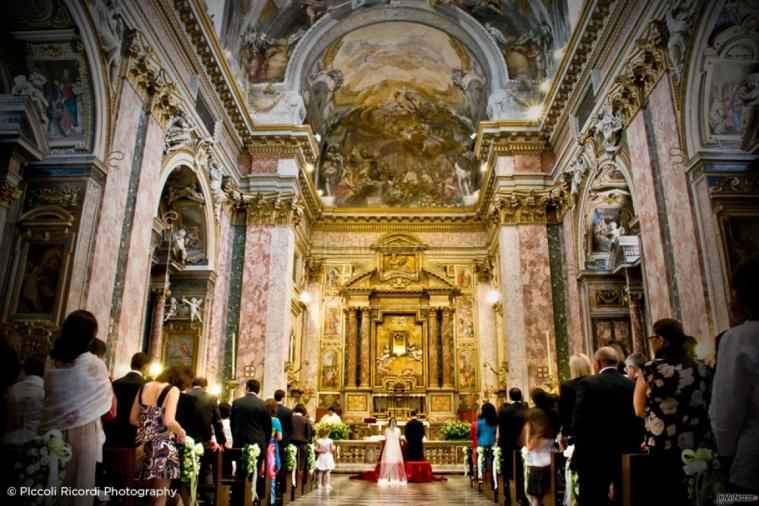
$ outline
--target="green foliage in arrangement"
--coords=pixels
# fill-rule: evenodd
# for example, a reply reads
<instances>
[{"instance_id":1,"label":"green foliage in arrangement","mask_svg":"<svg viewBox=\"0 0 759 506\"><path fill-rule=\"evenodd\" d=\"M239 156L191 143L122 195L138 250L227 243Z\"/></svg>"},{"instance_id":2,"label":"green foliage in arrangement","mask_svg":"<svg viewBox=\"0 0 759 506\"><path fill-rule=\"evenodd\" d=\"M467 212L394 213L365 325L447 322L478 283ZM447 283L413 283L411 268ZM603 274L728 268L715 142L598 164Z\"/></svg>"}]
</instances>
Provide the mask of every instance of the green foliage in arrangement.
<instances>
[{"instance_id":1,"label":"green foliage in arrangement","mask_svg":"<svg viewBox=\"0 0 759 506\"><path fill-rule=\"evenodd\" d=\"M330 433L329 437L334 440L349 439L350 432L350 428L347 424L339 423L335 423L319 422L314 425L316 436L318 439L323 429L328 429Z\"/></svg>"},{"instance_id":2,"label":"green foliage in arrangement","mask_svg":"<svg viewBox=\"0 0 759 506\"><path fill-rule=\"evenodd\" d=\"M469 439L471 426L469 423L462 421L452 421L444 424L441 428L441 432L445 440L465 440Z\"/></svg>"}]
</instances>

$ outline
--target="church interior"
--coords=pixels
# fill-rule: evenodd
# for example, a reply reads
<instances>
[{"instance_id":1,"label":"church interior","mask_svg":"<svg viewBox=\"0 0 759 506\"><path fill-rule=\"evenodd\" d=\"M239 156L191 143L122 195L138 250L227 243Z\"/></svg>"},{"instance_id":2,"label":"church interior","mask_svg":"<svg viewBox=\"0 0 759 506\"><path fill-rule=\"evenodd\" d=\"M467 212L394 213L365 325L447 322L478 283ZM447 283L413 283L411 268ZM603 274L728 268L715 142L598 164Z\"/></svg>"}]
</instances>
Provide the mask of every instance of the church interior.
<instances>
[{"instance_id":1,"label":"church interior","mask_svg":"<svg viewBox=\"0 0 759 506\"><path fill-rule=\"evenodd\" d=\"M570 378L569 356L611 345L622 355L653 353L648 338L655 320L674 317L696 341L699 359L714 357L716 336L735 324L730 280L737 264L759 250L759 6L752 0L145 0L41 0L2 2L0 62L0 321L20 336L20 358L50 351L67 315L82 308L95 315L110 377L125 375L135 352L147 352L155 370L181 364L209 380L209 390L229 401L244 394L246 380L259 379L264 399L283 388L291 405L302 403L319 420L331 406L352 429L353 446L342 454L349 465L369 462L371 450L363 441L391 418L407 420L415 410L437 440L445 422L475 420L481 403L503 404L511 387L553 391ZM455 464L461 450L451 445L440 452L438 465Z\"/></svg>"}]
</instances>

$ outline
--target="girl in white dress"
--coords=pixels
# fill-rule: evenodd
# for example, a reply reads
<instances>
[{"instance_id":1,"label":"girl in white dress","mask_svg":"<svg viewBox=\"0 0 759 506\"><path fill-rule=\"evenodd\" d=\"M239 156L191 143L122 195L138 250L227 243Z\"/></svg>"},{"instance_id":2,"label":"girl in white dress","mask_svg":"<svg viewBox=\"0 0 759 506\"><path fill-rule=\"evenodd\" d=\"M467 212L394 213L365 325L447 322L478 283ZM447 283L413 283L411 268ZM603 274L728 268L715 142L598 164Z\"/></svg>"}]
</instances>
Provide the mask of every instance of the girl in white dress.
<instances>
[{"instance_id":1,"label":"girl in white dress","mask_svg":"<svg viewBox=\"0 0 759 506\"><path fill-rule=\"evenodd\" d=\"M335 460L333 454L335 450L334 443L329 437L329 429L323 429L320 433L320 438L316 440L315 451L318 455L316 460L317 478L317 488L321 488L324 479L327 491L331 490L330 479L331 470L335 469Z\"/></svg>"},{"instance_id":2,"label":"girl in white dress","mask_svg":"<svg viewBox=\"0 0 759 506\"><path fill-rule=\"evenodd\" d=\"M400 443L401 432L397 425L396 421L393 417L390 421L389 426L385 431L385 447L383 451L381 459L380 472L378 478L378 485L383 486L393 484L398 484L405 485L407 481Z\"/></svg>"}]
</instances>

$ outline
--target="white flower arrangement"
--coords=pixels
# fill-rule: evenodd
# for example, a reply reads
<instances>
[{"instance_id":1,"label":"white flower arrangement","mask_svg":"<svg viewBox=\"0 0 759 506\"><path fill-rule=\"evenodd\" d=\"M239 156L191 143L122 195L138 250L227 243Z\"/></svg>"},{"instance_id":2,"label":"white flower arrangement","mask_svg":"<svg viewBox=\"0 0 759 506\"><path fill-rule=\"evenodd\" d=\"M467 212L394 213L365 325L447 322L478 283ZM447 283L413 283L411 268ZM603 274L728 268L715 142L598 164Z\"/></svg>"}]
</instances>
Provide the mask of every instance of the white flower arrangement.
<instances>
[{"instance_id":1,"label":"white flower arrangement","mask_svg":"<svg viewBox=\"0 0 759 506\"><path fill-rule=\"evenodd\" d=\"M697 506L712 504L716 497L724 492L724 478L719 460L712 450L705 448L700 448L696 450L686 449L681 452L681 459L684 465L683 469L687 479L687 483L689 499Z\"/></svg>"},{"instance_id":2,"label":"white flower arrangement","mask_svg":"<svg viewBox=\"0 0 759 506\"><path fill-rule=\"evenodd\" d=\"M314 445L312 444L306 444L307 451L306 456L306 465L308 468L310 473L313 473L316 468L316 461Z\"/></svg>"},{"instance_id":3,"label":"white flower arrangement","mask_svg":"<svg viewBox=\"0 0 759 506\"><path fill-rule=\"evenodd\" d=\"M31 488L41 488L58 487L63 482L66 472L66 466L72 457L72 447L62 439L62 433L57 430L52 430L41 436L36 436L24 445L25 449L20 461L15 464L15 468L19 473L19 483ZM45 497L30 497L31 501L38 504L44 502Z\"/></svg>"},{"instance_id":4,"label":"white flower arrangement","mask_svg":"<svg viewBox=\"0 0 759 506\"><path fill-rule=\"evenodd\" d=\"M495 473L501 474L502 465L501 458L502 454L501 449L502 448L495 446L492 451L493 452L494 466Z\"/></svg>"},{"instance_id":5,"label":"white flower arrangement","mask_svg":"<svg viewBox=\"0 0 759 506\"><path fill-rule=\"evenodd\" d=\"M468 476L470 463L471 463L472 450L470 446L464 446L463 448L462 446L464 458L464 477Z\"/></svg>"},{"instance_id":6,"label":"white flower arrangement","mask_svg":"<svg viewBox=\"0 0 759 506\"><path fill-rule=\"evenodd\" d=\"M285 449L285 469L291 472L291 478L292 486L295 487L297 480L296 478L297 474L297 449L294 444L289 444Z\"/></svg>"},{"instance_id":7,"label":"white flower arrangement","mask_svg":"<svg viewBox=\"0 0 759 506\"><path fill-rule=\"evenodd\" d=\"M478 480L482 480L482 475L485 457L485 448L481 446L478 446L476 452L477 450L477 476Z\"/></svg>"},{"instance_id":8,"label":"white flower arrangement","mask_svg":"<svg viewBox=\"0 0 759 506\"><path fill-rule=\"evenodd\" d=\"M182 447L181 471L180 476L181 482L189 487L191 499L190 503L195 504L197 489L197 480L200 469L200 459L204 452L204 446L200 443L196 443L192 437L187 436Z\"/></svg>"},{"instance_id":9,"label":"white flower arrangement","mask_svg":"<svg viewBox=\"0 0 759 506\"><path fill-rule=\"evenodd\" d=\"M257 480L258 476L257 467L258 458L262 451L257 443L252 445L247 444L243 447L242 458L247 475L251 480L251 490L254 500L258 500L257 487Z\"/></svg>"}]
</instances>

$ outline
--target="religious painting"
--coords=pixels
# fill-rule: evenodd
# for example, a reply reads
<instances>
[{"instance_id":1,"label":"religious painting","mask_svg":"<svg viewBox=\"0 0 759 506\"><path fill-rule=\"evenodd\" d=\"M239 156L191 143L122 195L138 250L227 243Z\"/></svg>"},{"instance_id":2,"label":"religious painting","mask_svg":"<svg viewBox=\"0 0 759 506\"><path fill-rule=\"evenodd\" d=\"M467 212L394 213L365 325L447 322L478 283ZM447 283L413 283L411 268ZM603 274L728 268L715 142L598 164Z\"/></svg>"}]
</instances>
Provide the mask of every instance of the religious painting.
<instances>
[{"instance_id":1,"label":"religious painting","mask_svg":"<svg viewBox=\"0 0 759 506\"><path fill-rule=\"evenodd\" d=\"M368 410L368 404L366 395L360 394L346 394L346 405L347 411L359 412L363 412Z\"/></svg>"},{"instance_id":2,"label":"religious painting","mask_svg":"<svg viewBox=\"0 0 759 506\"><path fill-rule=\"evenodd\" d=\"M448 412L452 411L452 399L450 395L439 395L432 394L430 397L430 410L433 412Z\"/></svg>"},{"instance_id":3,"label":"religious painting","mask_svg":"<svg viewBox=\"0 0 759 506\"><path fill-rule=\"evenodd\" d=\"M422 324L417 322L415 314L384 314L381 323L376 326L375 358L375 385L380 386L384 384L386 378L404 378L413 379L418 386L424 384L424 366L422 328Z\"/></svg>"},{"instance_id":4,"label":"religious painting","mask_svg":"<svg viewBox=\"0 0 759 506\"><path fill-rule=\"evenodd\" d=\"M462 296L457 299L455 317L456 319L457 339L471 339L475 337L474 324L474 304L471 296Z\"/></svg>"},{"instance_id":5,"label":"religious painting","mask_svg":"<svg viewBox=\"0 0 759 506\"><path fill-rule=\"evenodd\" d=\"M479 395L476 393L463 393L459 395L459 409L464 410L475 410L479 409L479 405L478 401Z\"/></svg>"},{"instance_id":6,"label":"religious painting","mask_svg":"<svg viewBox=\"0 0 759 506\"><path fill-rule=\"evenodd\" d=\"M164 345L162 362L164 367L179 366L188 366L194 370L195 366L197 351L197 344L201 333L201 328L192 324L170 324L164 328Z\"/></svg>"},{"instance_id":7,"label":"religious painting","mask_svg":"<svg viewBox=\"0 0 759 506\"><path fill-rule=\"evenodd\" d=\"M325 349L327 350L322 350L320 364L320 385L323 390L340 389L340 376L341 372L340 365L340 351L333 349Z\"/></svg>"},{"instance_id":8,"label":"religious painting","mask_svg":"<svg viewBox=\"0 0 759 506\"><path fill-rule=\"evenodd\" d=\"M625 357L632 351L632 336L629 318L612 318L604 319L594 318L592 327L593 333L594 345L596 349L603 346L610 346L616 349L618 353Z\"/></svg>"},{"instance_id":9,"label":"religious painting","mask_svg":"<svg viewBox=\"0 0 759 506\"><path fill-rule=\"evenodd\" d=\"M335 408L336 410L340 411L341 399L341 393L330 393L322 394L320 393L318 397L318 407L324 409L331 407Z\"/></svg>"},{"instance_id":10,"label":"religious painting","mask_svg":"<svg viewBox=\"0 0 759 506\"><path fill-rule=\"evenodd\" d=\"M340 289L343 285L341 268L338 266L327 266L325 270L325 275L324 286L329 289Z\"/></svg>"},{"instance_id":11,"label":"religious painting","mask_svg":"<svg viewBox=\"0 0 759 506\"><path fill-rule=\"evenodd\" d=\"M759 252L759 216L755 215L735 216L737 215L729 215L721 218L721 227L723 231L723 248L727 262L728 277L731 277L736 267L744 260L753 254ZM752 214L756 212L755 207Z\"/></svg>"},{"instance_id":12,"label":"religious painting","mask_svg":"<svg viewBox=\"0 0 759 506\"><path fill-rule=\"evenodd\" d=\"M381 279L386 280L396 277L400 277L417 280L417 272L417 258L416 254L410 254L390 253L382 255Z\"/></svg>"},{"instance_id":13,"label":"religious painting","mask_svg":"<svg viewBox=\"0 0 759 506\"><path fill-rule=\"evenodd\" d=\"M609 343L612 339L613 333L612 326L612 322L608 320L594 320L593 330L597 346L604 346Z\"/></svg>"},{"instance_id":14,"label":"religious painting","mask_svg":"<svg viewBox=\"0 0 759 506\"><path fill-rule=\"evenodd\" d=\"M457 287L464 288L472 288L472 271L470 266L457 265L455 269L455 283Z\"/></svg>"},{"instance_id":15,"label":"religious painting","mask_svg":"<svg viewBox=\"0 0 759 506\"><path fill-rule=\"evenodd\" d=\"M63 277L63 261L67 243L29 243L25 249L25 259L22 263L22 274L19 293L16 305L16 315L25 315L30 317L52 319L60 294Z\"/></svg>"},{"instance_id":16,"label":"religious painting","mask_svg":"<svg viewBox=\"0 0 759 506\"><path fill-rule=\"evenodd\" d=\"M751 91L747 88L746 79L750 74L759 72L759 62L714 61L708 74L708 93L704 94L705 105L704 110L709 142L717 142L724 141L740 142L741 137L746 130L749 114L745 101L746 95Z\"/></svg>"},{"instance_id":17,"label":"religious painting","mask_svg":"<svg viewBox=\"0 0 759 506\"><path fill-rule=\"evenodd\" d=\"M343 266L343 283L347 283L350 279L352 277L353 269L352 271L352 266L351 264L347 264Z\"/></svg>"},{"instance_id":18,"label":"religious painting","mask_svg":"<svg viewBox=\"0 0 759 506\"><path fill-rule=\"evenodd\" d=\"M342 332L343 323L342 312L342 308L339 301L332 300L325 304L324 317L324 332L323 337L324 339L337 338L342 338Z\"/></svg>"},{"instance_id":19,"label":"religious painting","mask_svg":"<svg viewBox=\"0 0 759 506\"><path fill-rule=\"evenodd\" d=\"M484 73L476 60L461 43L438 29L420 24L403 22L386 22L366 26L345 35L330 45L310 70L308 114L323 139L316 184L326 205L341 207L432 207L445 208L472 205L477 199L481 176L470 136L484 116L486 98Z\"/></svg>"},{"instance_id":20,"label":"religious painting","mask_svg":"<svg viewBox=\"0 0 759 506\"><path fill-rule=\"evenodd\" d=\"M614 240L625 232L621 225L622 213L622 208L594 208L591 220L591 253L608 253Z\"/></svg>"},{"instance_id":21,"label":"religious painting","mask_svg":"<svg viewBox=\"0 0 759 506\"><path fill-rule=\"evenodd\" d=\"M455 265L449 265L446 265L446 276L449 278L454 278L455 276Z\"/></svg>"},{"instance_id":22,"label":"religious painting","mask_svg":"<svg viewBox=\"0 0 759 506\"><path fill-rule=\"evenodd\" d=\"M475 351L470 349L458 350L458 385L460 389L473 389L476 385L476 364Z\"/></svg>"},{"instance_id":23,"label":"religious painting","mask_svg":"<svg viewBox=\"0 0 759 506\"><path fill-rule=\"evenodd\" d=\"M195 173L189 167L180 167L172 172L167 180L162 194L159 212L163 216L172 211L176 216L172 222L172 242L179 251L186 264L195 265L207 265L208 261L206 252L207 236L205 200Z\"/></svg>"},{"instance_id":24,"label":"religious painting","mask_svg":"<svg viewBox=\"0 0 759 506\"><path fill-rule=\"evenodd\" d=\"M30 72L38 73L45 78L42 88L47 104L45 114L48 121L47 130L48 140L52 149L64 147L79 149L88 149L91 143L92 129L92 98L89 81L87 63L80 45L75 40L69 41L28 42L26 46L26 59Z\"/></svg>"}]
</instances>

